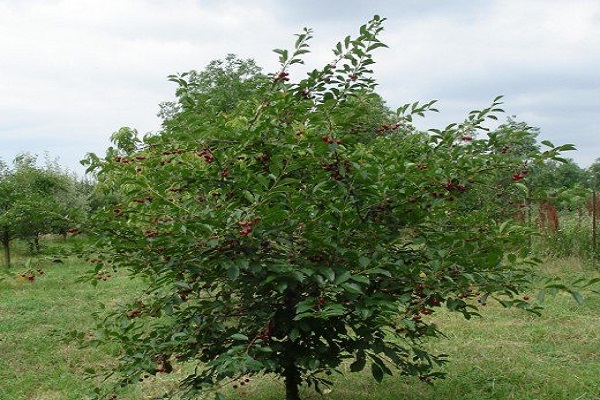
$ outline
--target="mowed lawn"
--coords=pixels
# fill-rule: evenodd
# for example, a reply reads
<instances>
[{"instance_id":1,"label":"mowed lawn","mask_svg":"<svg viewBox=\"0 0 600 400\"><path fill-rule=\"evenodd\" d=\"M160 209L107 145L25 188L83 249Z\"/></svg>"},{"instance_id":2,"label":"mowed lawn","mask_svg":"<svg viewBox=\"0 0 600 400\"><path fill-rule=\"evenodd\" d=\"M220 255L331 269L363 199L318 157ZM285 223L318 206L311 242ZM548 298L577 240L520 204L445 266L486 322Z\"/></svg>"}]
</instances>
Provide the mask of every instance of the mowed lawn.
<instances>
[{"instance_id":1,"label":"mowed lawn","mask_svg":"<svg viewBox=\"0 0 600 400\"><path fill-rule=\"evenodd\" d=\"M448 337L430 343L433 348L450 355L451 362L446 368L449 377L430 386L415 379L397 376L386 378L378 385L367 372L334 377L336 384L328 394L321 396L307 389L302 392L305 400L323 399L342 400L348 399L473 400L477 399L552 400L600 400L600 295L590 295L584 304L579 305L568 295L560 294L546 299L546 309L541 317L514 309L504 309L493 302L481 309L484 317L468 321L457 315L443 312L432 317ZM97 369L115 361L119 349L107 347L81 349L74 341L64 340L64 333L74 330L92 330L94 323L93 313L101 311L100 304L110 305L124 300L141 287L141 283L129 280L119 273L95 287L78 279L88 267L77 260L69 260L61 264L44 264L44 275L36 275L33 282L17 276L27 268L17 265L8 273L0 273L0 400L84 400L94 384L84 377L87 368ZM269 400L282 399L284 395L280 382L271 377L257 377L237 390L229 389L231 399ZM181 374L175 373L167 376L153 378L119 393L119 400L153 399L174 384ZM599 271L580 262L556 260L545 264L539 272L544 275L598 277ZM35 263L29 267L35 271Z\"/></svg>"}]
</instances>

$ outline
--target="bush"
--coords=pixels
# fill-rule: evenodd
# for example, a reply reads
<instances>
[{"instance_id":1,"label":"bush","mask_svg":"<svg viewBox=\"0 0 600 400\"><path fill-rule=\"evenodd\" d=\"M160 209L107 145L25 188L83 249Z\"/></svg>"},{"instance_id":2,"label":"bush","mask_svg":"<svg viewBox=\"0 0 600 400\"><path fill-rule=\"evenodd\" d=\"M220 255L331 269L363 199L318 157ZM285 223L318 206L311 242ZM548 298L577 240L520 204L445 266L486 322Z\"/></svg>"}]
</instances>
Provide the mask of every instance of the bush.
<instances>
[{"instance_id":1,"label":"bush","mask_svg":"<svg viewBox=\"0 0 600 400\"><path fill-rule=\"evenodd\" d=\"M123 309L115 310L101 327L103 340L120 342L123 352L115 369L123 385L138 381L145 374L169 373L179 365L193 364L193 372L182 381L181 389L191 396L213 391L218 399L223 385L236 385L254 374L275 374L284 378L287 400L299 399L298 386L305 383L319 389L331 382L326 378L348 360L352 372L368 367L377 381L396 370L428 381L443 375L435 368L446 361L443 354L430 354L423 346L423 339L441 334L430 317L442 306L468 317L477 314L477 304L495 298L505 305L534 308L516 296L529 278L529 266L535 262L519 249L527 231L504 217L512 213L510 206L494 201L497 190L517 195L525 163L557 155L557 148L525 159L508 153L514 131L486 132L482 124L500 112L498 97L489 108L471 113L465 122L427 133L417 132L411 124L412 118L433 108L434 103L406 105L391 114L373 91L375 83L371 76L372 51L385 45L378 40L383 20L377 17L362 27L357 38L347 38L334 48L335 61L296 83L290 81L288 69L308 51L309 29L298 35L294 51L278 50L282 68L232 108L215 110L209 93L200 91L185 75L171 78L179 84L177 106L159 133L139 138L133 129L123 129L113 136L114 145L104 158L89 156L90 170L96 170L101 195L117 199L117 205L100 207L92 217L88 228L96 237L94 258L99 270L110 265L147 278L146 293Z\"/></svg>"}]
</instances>

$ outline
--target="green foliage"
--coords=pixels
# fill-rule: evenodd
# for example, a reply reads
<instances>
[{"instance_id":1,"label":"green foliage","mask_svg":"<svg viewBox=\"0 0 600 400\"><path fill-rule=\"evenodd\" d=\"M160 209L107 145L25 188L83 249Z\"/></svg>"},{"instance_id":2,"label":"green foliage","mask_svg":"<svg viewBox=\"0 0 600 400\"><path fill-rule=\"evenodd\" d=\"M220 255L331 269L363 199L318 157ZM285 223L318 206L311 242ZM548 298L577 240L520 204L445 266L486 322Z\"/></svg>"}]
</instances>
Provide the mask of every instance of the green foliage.
<instances>
[{"instance_id":1,"label":"green foliage","mask_svg":"<svg viewBox=\"0 0 600 400\"><path fill-rule=\"evenodd\" d=\"M590 176L589 178L590 180L590 184L591 188L599 192L600 188L600 158L598 158L587 170Z\"/></svg>"},{"instance_id":2,"label":"green foliage","mask_svg":"<svg viewBox=\"0 0 600 400\"><path fill-rule=\"evenodd\" d=\"M505 217L508 210L489 200L496 188L525 197L519 186L524 163L538 163L558 155L558 148L506 154L518 134L508 128L488 133L483 123L501 113L499 97L490 107L470 113L465 122L427 133L415 131L411 118L433 110L434 102L403 106L392 116L374 90L372 50L385 46L379 40L383 19L376 17L361 28L357 38L348 37L334 47L335 60L296 83L290 81L288 70L308 51L309 29L298 35L294 50L276 50L282 67L262 89L243 96L231 107L216 113L210 98L200 96L187 79L178 79L178 110L159 133L139 138L131 128L120 131L104 159L91 154L86 163L97 173L99 193L116 198L116 205L99 207L91 218L89 229L95 236L96 272L105 268L126 269L148 280L146 293L124 308L113 311L101 327L103 340L119 342L123 350L115 369L123 386L147 374L169 373L178 365L194 364L194 371L181 384L189 396L213 391L221 399L220 388L258 374L277 374L285 379L287 400L298 399L298 385L306 383L320 390L331 383L328 377L348 361L352 373L368 368L378 382L395 370L428 382L442 375L437 367L445 362L445 355L429 352L423 341L441 333L430 317L443 307L469 318L478 314L478 304L497 298L502 304L537 311L533 305L517 296L529 280L530 268L536 261L519 250L527 231Z\"/></svg>"},{"instance_id":3,"label":"green foliage","mask_svg":"<svg viewBox=\"0 0 600 400\"><path fill-rule=\"evenodd\" d=\"M193 70L185 73L169 76L169 80L178 84L179 88L176 93L178 97L178 102L165 102L161 104L161 109L159 116L163 118L167 124L178 124L176 120L183 108L204 107L204 113L208 114L206 108L210 108L214 114L232 112L245 101L250 99L269 83L268 78L262 74L261 70L252 59L243 60L230 53L224 60L215 60L208 64L204 70L199 72Z\"/></svg>"},{"instance_id":4,"label":"green foliage","mask_svg":"<svg viewBox=\"0 0 600 400\"><path fill-rule=\"evenodd\" d=\"M550 160L537 166L532 170L531 185L535 192L535 197L541 200L551 200L558 205L560 202L561 208L570 208L581 203L588 193L585 188L589 186L589 174L585 170L581 168L571 159L566 159L561 161Z\"/></svg>"},{"instance_id":5,"label":"green foliage","mask_svg":"<svg viewBox=\"0 0 600 400\"><path fill-rule=\"evenodd\" d=\"M23 154L14 159L14 168L10 169L5 165L0 169L0 234L2 242L6 265L10 266L9 243L16 238L21 238L29 242L31 251L39 251L39 237L44 234L53 233L65 234L68 228L77 221L81 219L85 208L85 199L80 196L76 179L68 173L62 171L56 163L48 163L43 167L36 166L37 157L29 154Z\"/></svg>"}]
</instances>

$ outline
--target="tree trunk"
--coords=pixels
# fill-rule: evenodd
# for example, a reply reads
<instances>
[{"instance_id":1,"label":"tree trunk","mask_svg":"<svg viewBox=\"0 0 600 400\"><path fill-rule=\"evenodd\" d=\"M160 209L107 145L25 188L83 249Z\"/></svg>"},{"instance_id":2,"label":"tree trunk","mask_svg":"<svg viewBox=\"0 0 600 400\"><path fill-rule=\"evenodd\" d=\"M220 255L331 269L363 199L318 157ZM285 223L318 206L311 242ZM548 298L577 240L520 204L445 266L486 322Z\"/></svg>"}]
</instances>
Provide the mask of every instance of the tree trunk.
<instances>
[{"instance_id":1,"label":"tree trunk","mask_svg":"<svg viewBox=\"0 0 600 400\"><path fill-rule=\"evenodd\" d=\"M301 383L301 379L300 372L296 364L296 360L298 353L295 343L288 338L284 346L284 350L282 354L282 363L286 394L285 400L300 400L299 391L299 387ZM285 295L285 304L283 312L283 320L279 325L283 327L288 334L292 327L295 314L296 305L298 301L296 292L291 288L287 288Z\"/></svg>"},{"instance_id":2,"label":"tree trunk","mask_svg":"<svg viewBox=\"0 0 600 400\"><path fill-rule=\"evenodd\" d=\"M6 268L10 268L11 264L10 251L10 237L8 231L3 231L1 237L1 243L3 251L4 259L4 264Z\"/></svg>"},{"instance_id":3,"label":"tree trunk","mask_svg":"<svg viewBox=\"0 0 600 400\"><path fill-rule=\"evenodd\" d=\"M286 395L286 400L300 400L299 391L300 379L300 375L298 370L296 366L291 359L290 362L286 367L284 372Z\"/></svg>"}]
</instances>

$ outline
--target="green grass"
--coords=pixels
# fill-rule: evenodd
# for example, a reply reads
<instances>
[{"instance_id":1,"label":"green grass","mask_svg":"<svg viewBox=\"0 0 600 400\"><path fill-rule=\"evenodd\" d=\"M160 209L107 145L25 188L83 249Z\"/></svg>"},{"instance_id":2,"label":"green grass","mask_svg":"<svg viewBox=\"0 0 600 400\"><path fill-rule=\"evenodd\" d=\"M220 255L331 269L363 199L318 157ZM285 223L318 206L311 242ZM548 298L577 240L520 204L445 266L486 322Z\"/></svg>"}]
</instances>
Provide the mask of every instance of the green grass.
<instances>
[{"instance_id":1,"label":"green grass","mask_svg":"<svg viewBox=\"0 0 600 400\"><path fill-rule=\"evenodd\" d=\"M558 400L600 400L600 297L591 297L580 306L565 294L546 298L546 310L541 318L519 310L505 309L492 303L483 309L484 318L468 321L449 313L439 313L433 317L448 337L431 343L432 348L449 354L451 361L447 368L448 378L429 386L413 378L387 377L379 385L366 373L334 377L336 384L330 393L323 397L307 389L302 392L305 400L327 399L336 400L348 399L469 400L473 399ZM17 257L15 267L0 282L0 400L83 400L93 385L82 377L86 368L96 368L112 363L117 355L116 348L81 349L73 342L62 340L65 331L90 329L94 323L93 313L100 310L100 303L115 303L123 300L141 286L138 282L133 282L118 274L95 288L77 280L87 267L74 259L61 264L44 264L45 274L36 277L33 282L21 279L17 275L26 269L23 259ZM268 400L283 399L283 387L272 377L259 377L239 389L230 391L231 399ZM119 400L149 399L175 383L178 373L160 378L152 378L119 394ZM552 276L599 276L591 268L574 260L556 260L545 265L540 273Z\"/></svg>"},{"instance_id":2,"label":"green grass","mask_svg":"<svg viewBox=\"0 0 600 400\"><path fill-rule=\"evenodd\" d=\"M83 381L80 375L88 364L108 362L109 356L99 351L79 351L76 345L63 342L61 333L87 326L91 327L94 322L92 313L98 310L99 303L120 292L127 293L130 282L114 280L102 288L93 288L90 284L74 282L83 270L81 265L73 261L60 265L44 264L45 275L37 275L32 283L17 276L9 276L0 283L0 373L0 399L83 399L91 385ZM29 268L17 266L10 270L18 273Z\"/></svg>"}]
</instances>

